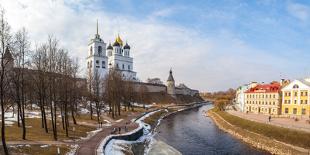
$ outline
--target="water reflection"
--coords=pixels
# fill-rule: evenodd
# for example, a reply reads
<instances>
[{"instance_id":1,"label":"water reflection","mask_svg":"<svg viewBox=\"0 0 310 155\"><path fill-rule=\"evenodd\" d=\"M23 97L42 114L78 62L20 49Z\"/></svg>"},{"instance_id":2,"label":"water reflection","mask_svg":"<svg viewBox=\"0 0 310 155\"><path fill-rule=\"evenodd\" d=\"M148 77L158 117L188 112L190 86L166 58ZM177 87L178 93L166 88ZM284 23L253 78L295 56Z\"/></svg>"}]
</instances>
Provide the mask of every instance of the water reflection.
<instances>
[{"instance_id":1,"label":"water reflection","mask_svg":"<svg viewBox=\"0 0 310 155\"><path fill-rule=\"evenodd\" d=\"M211 108L213 105L207 105L202 107L182 112L175 115L170 116L164 120L162 122L158 129L158 133L155 138L163 141L172 146L178 150L183 154L188 155L197 154L258 154L268 154L268 153L254 148L234 138L230 135L220 130L213 122L210 118L203 115L203 111Z\"/></svg>"}]
</instances>

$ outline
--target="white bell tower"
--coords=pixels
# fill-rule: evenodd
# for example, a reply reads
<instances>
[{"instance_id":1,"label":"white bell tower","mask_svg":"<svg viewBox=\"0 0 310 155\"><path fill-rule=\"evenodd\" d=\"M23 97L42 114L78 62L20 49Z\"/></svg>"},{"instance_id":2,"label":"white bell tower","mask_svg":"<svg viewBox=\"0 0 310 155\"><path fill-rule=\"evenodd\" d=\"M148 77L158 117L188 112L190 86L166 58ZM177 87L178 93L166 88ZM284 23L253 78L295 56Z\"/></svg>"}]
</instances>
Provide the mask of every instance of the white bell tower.
<instances>
[{"instance_id":1,"label":"white bell tower","mask_svg":"<svg viewBox=\"0 0 310 155\"><path fill-rule=\"evenodd\" d=\"M101 39L99 34L98 33L98 20L97 23L97 33L96 33L94 38L92 39L88 45L87 67L89 73L94 77L97 72L101 79L104 78L108 71L108 58L106 54L106 43Z\"/></svg>"}]
</instances>

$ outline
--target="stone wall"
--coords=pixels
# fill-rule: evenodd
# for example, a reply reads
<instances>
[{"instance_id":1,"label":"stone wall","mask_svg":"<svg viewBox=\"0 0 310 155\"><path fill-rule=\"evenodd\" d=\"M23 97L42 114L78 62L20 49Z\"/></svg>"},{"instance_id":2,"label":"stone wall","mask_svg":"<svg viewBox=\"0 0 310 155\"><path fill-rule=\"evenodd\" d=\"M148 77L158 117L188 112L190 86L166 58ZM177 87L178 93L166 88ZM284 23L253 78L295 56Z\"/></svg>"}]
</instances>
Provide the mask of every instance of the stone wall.
<instances>
[{"instance_id":1,"label":"stone wall","mask_svg":"<svg viewBox=\"0 0 310 155\"><path fill-rule=\"evenodd\" d=\"M163 92L167 93L167 86L162 84L156 84L140 82L134 82L134 90L138 92L141 86L145 86L146 87L148 92L153 93L159 92ZM189 88L181 88L177 87L175 88L176 94L184 95L188 95L193 96L199 94L199 92L198 90L194 90Z\"/></svg>"},{"instance_id":2,"label":"stone wall","mask_svg":"<svg viewBox=\"0 0 310 155\"><path fill-rule=\"evenodd\" d=\"M148 92L165 92L167 91L167 87L165 85L157 84L146 83L140 82L134 82L134 90L138 92L141 86L145 86L146 87Z\"/></svg>"}]
</instances>

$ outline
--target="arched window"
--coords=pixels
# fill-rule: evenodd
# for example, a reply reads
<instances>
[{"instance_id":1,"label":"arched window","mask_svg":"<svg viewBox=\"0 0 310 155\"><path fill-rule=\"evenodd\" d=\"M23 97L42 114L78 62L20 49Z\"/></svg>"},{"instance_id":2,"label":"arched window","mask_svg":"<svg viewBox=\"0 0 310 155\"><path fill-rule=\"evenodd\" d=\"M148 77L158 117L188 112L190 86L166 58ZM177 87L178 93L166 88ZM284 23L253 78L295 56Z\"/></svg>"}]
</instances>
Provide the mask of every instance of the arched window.
<instances>
[{"instance_id":1,"label":"arched window","mask_svg":"<svg viewBox=\"0 0 310 155\"><path fill-rule=\"evenodd\" d=\"M116 67L118 70L119 68L119 66L117 62Z\"/></svg>"},{"instance_id":2,"label":"arched window","mask_svg":"<svg viewBox=\"0 0 310 155\"><path fill-rule=\"evenodd\" d=\"M298 89L299 87L296 83L293 87L293 88Z\"/></svg>"},{"instance_id":3,"label":"arched window","mask_svg":"<svg viewBox=\"0 0 310 155\"><path fill-rule=\"evenodd\" d=\"M101 56L102 56L102 47L100 46L98 46L98 55Z\"/></svg>"},{"instance_id":4,"label":"arched window","mask_svg":"<svg viewBox=\"0 0 310 155\"><path fill-rule=\"evenodd\" d=\"M90 55L92 55L93 51L92 45L90 48Z\"/></svg>"},{"instance_id":5,"label":"arched window","mask_svg":"<svg viewBox=\"0 0 310 155\"><path fill-rule=\"evenodd\" d=\"M128 70L130 70L130 65L128 65Z\"/></svg>"},{"instance_id":6,"label":"arched window","mask_svg":"<svg viewBox=\"0 0 310 155\"><path fill-rule=\"evenodd\" d=\"M123 63L122 66L123 71L125 68Z\"/></svg>"}]
</instances>

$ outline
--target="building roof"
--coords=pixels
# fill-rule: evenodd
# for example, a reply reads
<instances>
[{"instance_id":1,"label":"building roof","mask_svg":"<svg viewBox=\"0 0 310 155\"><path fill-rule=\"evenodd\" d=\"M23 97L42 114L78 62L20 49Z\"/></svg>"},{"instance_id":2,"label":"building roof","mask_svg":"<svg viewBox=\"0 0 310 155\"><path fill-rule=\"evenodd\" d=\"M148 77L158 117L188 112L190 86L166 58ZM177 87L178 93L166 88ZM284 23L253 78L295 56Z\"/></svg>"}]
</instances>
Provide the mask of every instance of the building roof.
<instances>
[{"instance_id":1,"label":"building roof","mask_svg":"<svg viewBox=\"0 0 310 155\"><path fill-rule=\"evenodd\" d=\"M130 47L126 41L125 47L124 45L124 49L130 49Z\"/></svg>"},{"instance_id":2,"label":"building roof","mask_svg":"<svg viewBox=\"0 0 310 155\"><path fill-rule=\"evenodd\" d=\"M305 84L310 87L310 78L305 78L307 79L298 79L299 81Z\"/></svg>"},{"instance_id":3,"label":"building roof","mask_svg":"<svg viewBox=\"0 0 310 155\"><path fill-rule=\"evenodd\" d=\"M13 60L13 57L8 47L7 46L4 54L4 59Z\"/></svg>"},{"instance_id":4,"label":"building roof","mask_svg":"<svg viewBox=\"0 0 310 155\"><path fill-rule=\"evenodd\" d=\"M123 46L123 42L119 35L119 33L116 39L116 43L117 42L122 46Z\"/></svg>"},{"instance_id":5,"label":"building roof","mask_svg":"<svg viewBox=\"0 0 310 155\"><path fill-rule=\"evenodd\" d=\"M111 44L110 42L107 48L108 49L113 49L113 46L112 48Z\"/></svg>"},{"instance_id":6,"label":"building roof","mask_svg":"<svg viewBox=\"0 0 310 155\"><path fill-rule=\"evenodd\" d=\"M273 82L269 84L259 84L256 86L247 90L245 93L276 93L280 91L281 87L280 83L278 82Z\"/></svg>"},{"instance_id":7,"label":"building roof","mask_svg":"<svg viewBox=\"0 0 310 155\"><path fill-rule=\"evenodd\" d=\"M169 81L174 81L173 75L172 74L172 70L170 70L168 79L166 80Z\"/></svg>"},{"instance_id":8,"label":"building roof","mask_svg":"<svg viewBox=\"0 0 310 155\"><path fill-rule=\"evenodd\" d=\"M119 42L116 40L115 41L113 44L113 46L120 46Z\"/></svg>"}]
</instances>

